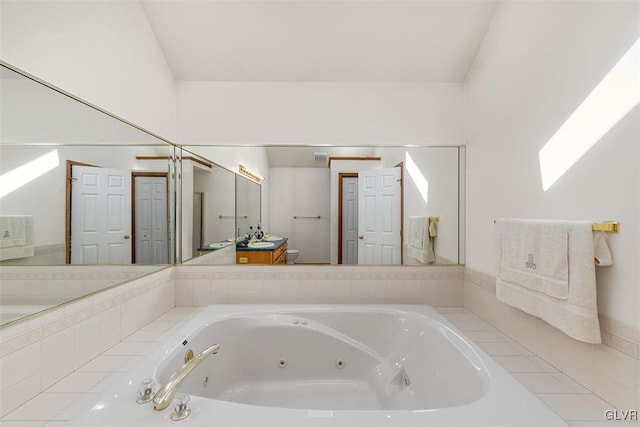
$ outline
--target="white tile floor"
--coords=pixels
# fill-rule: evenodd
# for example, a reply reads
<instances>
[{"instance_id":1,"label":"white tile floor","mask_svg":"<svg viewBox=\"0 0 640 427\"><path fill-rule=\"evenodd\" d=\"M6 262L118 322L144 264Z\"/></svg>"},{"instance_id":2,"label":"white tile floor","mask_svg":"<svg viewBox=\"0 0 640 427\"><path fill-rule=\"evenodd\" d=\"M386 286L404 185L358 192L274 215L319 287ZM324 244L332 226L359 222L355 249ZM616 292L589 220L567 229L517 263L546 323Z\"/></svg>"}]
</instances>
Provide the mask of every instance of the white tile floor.
<instances>
[{"instance_id":1,"label":"white tile floor","mask_svg":"<svg viewBox=\"0 0 640 427\"><path fill-rule=\"evenodd\" d=\"M146 354L150 352L181 324L191 318L199 309L195 308L175 308L86 364L42 393L4 417L0 422L1 427L61 427L68 420L83 409L109 386L123 375ZM619 424L631 426L638 424L609 421L605 420L605 411L613 407L517 343L465 309L455 307L438 309L441 313L459 328L573 427L608 427Z\"/></svg>"}]
</instances>

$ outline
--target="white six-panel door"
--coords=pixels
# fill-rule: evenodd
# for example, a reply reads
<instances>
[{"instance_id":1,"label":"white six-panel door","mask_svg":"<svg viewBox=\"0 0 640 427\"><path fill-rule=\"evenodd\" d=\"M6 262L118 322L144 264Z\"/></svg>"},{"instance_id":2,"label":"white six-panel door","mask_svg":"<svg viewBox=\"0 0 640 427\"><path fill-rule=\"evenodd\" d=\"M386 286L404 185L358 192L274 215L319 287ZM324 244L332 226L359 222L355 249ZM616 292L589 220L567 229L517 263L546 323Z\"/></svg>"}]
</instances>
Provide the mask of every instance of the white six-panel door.
<instances>
[{"instance_id":1,"label":"white six-panel door","mask_svg":"<svg viewBox=\"0 0 640 427\"><path fill-rule=\"evenodd\" d=\"M358 208L359 218L358 225L359 231L358 264L401 264L401 238L400 234L401 220L401 203L400 168L386 168L360 171L358 179Z\"/></svg>"},{"instance_id":2,"label":"white six-panel door","mask_svg":"<svg viewBox=\"0 0 640 427\"><path fill-rule=\"evenodd\" d=\"M135 183L135 256L135 264L168 264L168 258L167 181L167 177L153 176L135 176Z\"/></svg>"},{"instance_id":3,"label":"white six-panel door","mask_svg":"<svg viewBox=\"0 0 640 427\"><path fill-rule=\"evenodd\" d=\"M131 171L106 168L78 166L74 164L72 168L71 213L71 264L131 264Z\"/></svg>"},{"instance_id":4,"label":"white six-panel door","mask_svg":"<svg viewBox=\"0 0 640 427\"><path fill-rule=\"evenodd\" d=\"M342 181L342 205L343 209L342 230L342 264L358 264L358 177L344 177Z\"/></svg>"}]
</instances>

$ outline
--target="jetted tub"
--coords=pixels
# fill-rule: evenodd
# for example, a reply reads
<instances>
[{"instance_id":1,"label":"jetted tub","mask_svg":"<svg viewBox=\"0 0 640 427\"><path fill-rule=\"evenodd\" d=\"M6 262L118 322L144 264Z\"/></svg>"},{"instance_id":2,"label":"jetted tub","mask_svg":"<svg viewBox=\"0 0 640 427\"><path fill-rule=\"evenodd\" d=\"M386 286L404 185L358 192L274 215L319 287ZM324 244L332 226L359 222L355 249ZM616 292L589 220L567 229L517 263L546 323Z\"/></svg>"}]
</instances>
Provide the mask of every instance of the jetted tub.
<instances>
[{"instance_id":1,"label":"jetted tub","mask_svg":"<svg viewBox=\"0 0 640 427\"><path fill-rule=\"evenodd\" d=\"M567 426L561 419L431 307L422 305L380 306L347 305L327 306L245 306L223 305L205 308L178 333L105 394L91 409L72 420L70 425L81 426L135 426L181 425L232 426L476 426ZM178 390L191 396L189 417L181 421L171 421L172 406L162 411L154 411L152 403L136 404L139 383L150 377L162 386L184 362L185 353L191 349L196 355L215 343L220 344L219 352L204 359L185 379Z\"/></svg>"}]
</instances>

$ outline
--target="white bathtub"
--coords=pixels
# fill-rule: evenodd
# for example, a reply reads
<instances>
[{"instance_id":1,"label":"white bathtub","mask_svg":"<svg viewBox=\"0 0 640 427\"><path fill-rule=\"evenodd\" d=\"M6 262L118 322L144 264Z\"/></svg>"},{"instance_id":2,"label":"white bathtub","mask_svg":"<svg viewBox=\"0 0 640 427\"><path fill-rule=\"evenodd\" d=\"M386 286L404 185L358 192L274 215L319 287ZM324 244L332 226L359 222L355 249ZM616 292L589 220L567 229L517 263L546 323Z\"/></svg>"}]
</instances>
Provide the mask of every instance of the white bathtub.
<instances>
[{"instance_id":1,"label":"white bathtub","mask_svg":"<svg viewBox=\"0 0 640 427\"><path fill-rule=\"evenodd\" d=\"M566 426L562 420L433 309L428 306L346 306L225 306L207 307L174 337L107 392L90 410L70 422L74 426L107 425L156 426L160 425L237 426L498 426ZM153 378L161 385L182 365L185 352L190 348L196 354L215 343L220 343L220 353L208 357L183 381L180 391L191 395L191 414L185 421L171 421L172 406L161 412L154 411L152 403L136 404L138 384L146 378Z\"/></svg>"}]
</instances>

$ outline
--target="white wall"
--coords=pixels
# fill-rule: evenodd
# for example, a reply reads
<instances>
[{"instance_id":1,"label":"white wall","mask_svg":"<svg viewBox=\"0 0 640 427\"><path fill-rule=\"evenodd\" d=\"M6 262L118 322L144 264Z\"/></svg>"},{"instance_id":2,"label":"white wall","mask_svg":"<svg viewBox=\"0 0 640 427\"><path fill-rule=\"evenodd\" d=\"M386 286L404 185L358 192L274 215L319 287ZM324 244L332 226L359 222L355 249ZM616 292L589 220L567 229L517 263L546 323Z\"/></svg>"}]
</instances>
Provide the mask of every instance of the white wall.
<instances>
[{"instance_id":1,"label":"white wall","mask_svg":"<svg viewBox=\"0 0 640 427\"><path fill-rule=\"evenodd\" d=\"M218 167L214 167L210 170L198 170L195 175L194 188L194 192L202 192L204 197L203 204L203 226L204 244L209 244L225 240L236 237L235 222L235 175L231 172L225 169ZM223 219L218 217L223 215Z\"/></svg>"},{"instance_id":2,"label":"white wall","mask_svg":"<svg viewBox=\"0 0 640 427\"><path fill-rule=\"evenodd\" d=\"M468 77L466 88L467 120L467 266L485 273L494 274L493 219L500 217L517 217L600 221L609 219L621 221L621 234L607 236L614 258L614 267L597 269L599 311L618 321L637 326L640 322L639 225L640 176L639 169L640 112L638 106L618 123L547 191L543 192L537 153L639 36L640 2L502 2Z\"/></svg>"},{"instance_id":3,"label":"white wall","mask_svg":"<svg viewBox=\"0 0 640 427\"><path fill-rule=\"evenodd\" d=\"M175 140L175 81L139 2L130 1L4 1L0 3L0 57L5 61L96 105L170 140Z\"/></svg>"},{"instance_id":4,"label":"white wall","mask_svg":"<svg viewBox=\"0 0 640 427\"><path fill-rule=\"evenodd\" d=\"M271 227L268 231L273 235L288 237L288 249L295 249L300 251L296 263L330 263L330 170L326 168L272 168L269 172L272 190L271 203ZM321 219L293 219L293 216L317 216Z\"/></svg>"},{"instance_id":5,"label":"white wall","mask_svg":"<svg viewBox=\"0 0 640 427\"><path fill-rule=\"evenodd\" d=\"M234 82L196 82L178 81L177 86L177 123L179 140L186 144L327 144L341 145L460 144L463 139L463 84L385 83L256 83Z\"/></svg>"},{"instance_id":6,"label":"white wall","mask_svg":"<svg viewBox=\"0 0 640 427\"><path fill-rule=\"evenodd\" d=\"M183 159L181 173L181 203L177 202L180 211L181 221L181 225L180 236L177 241L182 242L182 249L181 260L185 261L190 259L198 254L193 254L193 219L194 165L192 161Z\"/></svg>"}]
</instances>

